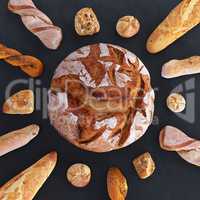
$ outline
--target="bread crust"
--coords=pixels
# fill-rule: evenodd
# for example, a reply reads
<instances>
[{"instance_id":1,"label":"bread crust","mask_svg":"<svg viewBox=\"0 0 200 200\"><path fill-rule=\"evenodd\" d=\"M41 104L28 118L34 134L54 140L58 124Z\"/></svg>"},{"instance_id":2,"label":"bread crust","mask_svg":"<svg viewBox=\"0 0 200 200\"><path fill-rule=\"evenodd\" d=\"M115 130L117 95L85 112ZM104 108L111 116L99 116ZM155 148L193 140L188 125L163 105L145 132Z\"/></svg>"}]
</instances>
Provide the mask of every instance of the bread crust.
<instances>
[{"instance_id":1,"label":"bread crust","mask_svg":"<svg viewBox=\"0 0 200 200\"><path fill-rule=\"evenodd\" d=\"M180 4L177 5L161 23L153 32L150 36L147 41L147 46L146 44L147 50L151 53L157 53L164 49L193 28L200 23L200 0L182 0Z\"/></svg>"},{"instance_id":2,"label":"bread crust","mask_svg":"<svg viewBox=\"0 0 200 200\"><path fill-rule=\"evenodd\" d=\"M34 164L13 178L0 188L0 199L3 200L32 200L36 194L45 182L55 167L57 160L57 153L55 152L51 152L42 158Z\"/></svg>"}]
</instances>

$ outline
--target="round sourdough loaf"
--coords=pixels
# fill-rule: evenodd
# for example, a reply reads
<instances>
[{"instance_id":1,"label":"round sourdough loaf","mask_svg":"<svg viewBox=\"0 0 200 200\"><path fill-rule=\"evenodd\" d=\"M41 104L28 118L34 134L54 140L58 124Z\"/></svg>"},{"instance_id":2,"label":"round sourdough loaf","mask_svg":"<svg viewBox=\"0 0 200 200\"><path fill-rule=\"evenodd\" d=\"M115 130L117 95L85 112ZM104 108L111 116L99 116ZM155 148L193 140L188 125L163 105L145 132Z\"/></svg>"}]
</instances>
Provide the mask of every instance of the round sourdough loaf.
<instances>
[{"instance_id":1,"label":"round sourdough loaf","mask_svg":"<svg viewBox=\"0 0 200 200\"><path fill-rule=\"evenodd\" d=\"M77 50L71 54L59 65L54 74L49 92L49 105L48 103L49 116L51 123L65 139L78 147L89 151L100 152L106 152L125 147L139 139L145 132L152 121L154 109L154 92L151 86L149 73L141 61L132 53L121 47L109 44L100 43L83 47Z\"/></svg>"}]
</instances>

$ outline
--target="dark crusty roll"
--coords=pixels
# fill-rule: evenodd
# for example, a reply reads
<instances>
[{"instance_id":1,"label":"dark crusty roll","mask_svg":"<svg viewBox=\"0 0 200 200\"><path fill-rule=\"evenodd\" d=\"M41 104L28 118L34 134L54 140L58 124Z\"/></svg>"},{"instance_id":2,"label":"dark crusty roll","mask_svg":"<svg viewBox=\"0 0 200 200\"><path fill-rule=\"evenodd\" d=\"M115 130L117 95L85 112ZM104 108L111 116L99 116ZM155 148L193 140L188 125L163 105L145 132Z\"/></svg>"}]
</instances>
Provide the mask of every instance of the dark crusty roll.
<instances>
[{"instance_id":1,"label":"dark crusty roll","mask_svg":"<svg viewBox=\"0 0 200 200\"><path fill-rule=\"evenodd\" d=\"M47 48L52 49L57 49L62 39L62 31L60 27L55 26L49 18L48 16L47 16L37 8L36 7L32 0L9 0L8 7L8 9L12 12L21 16L22 21L28 30L30 31L38 37Z\"/></svg>"}]
</instances>

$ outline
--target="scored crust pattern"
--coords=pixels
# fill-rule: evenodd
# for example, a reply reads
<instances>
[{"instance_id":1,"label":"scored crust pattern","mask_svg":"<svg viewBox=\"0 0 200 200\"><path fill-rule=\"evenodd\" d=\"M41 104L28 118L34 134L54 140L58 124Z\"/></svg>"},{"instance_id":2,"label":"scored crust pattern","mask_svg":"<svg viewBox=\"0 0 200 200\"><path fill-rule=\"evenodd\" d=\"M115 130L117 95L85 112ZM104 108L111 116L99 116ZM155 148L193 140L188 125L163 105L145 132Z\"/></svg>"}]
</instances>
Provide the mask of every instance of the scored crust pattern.
<instances>
[{"instance_id":1,"label":"scored crust pattern","mask_svg":"<svg viewBox=\"0 0 200 200\"><path fill-rule=\"evenodd\" d=\"M78 147L89 151L100 152L105 152L122 148L129 145L139 139L145 132L152 121L154 109L154 92L151 86L150 80L150 76L146 68L140 60L133 53L115 45L101 43L82 47L71 54L60 64L56 70L51 83L51 87L49 91L49 105L48 103L49 116L51 123L63 137Z\"/></svg>"}]
</instances>

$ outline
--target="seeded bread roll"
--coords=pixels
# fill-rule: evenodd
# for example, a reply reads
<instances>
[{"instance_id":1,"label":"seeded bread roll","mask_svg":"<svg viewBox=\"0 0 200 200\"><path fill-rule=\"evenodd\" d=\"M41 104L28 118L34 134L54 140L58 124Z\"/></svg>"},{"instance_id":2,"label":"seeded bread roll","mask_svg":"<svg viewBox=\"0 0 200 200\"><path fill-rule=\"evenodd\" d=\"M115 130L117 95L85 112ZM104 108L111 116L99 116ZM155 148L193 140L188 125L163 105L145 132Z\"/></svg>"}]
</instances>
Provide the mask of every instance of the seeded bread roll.
<instances>
[{"instance_id":1,"label":"seeded bread roll","mask_svg":"<svg viewBox=\"0 0 200 200\"><path fill-rule=\"evenodd\" d=\"M180 4L174 8L164 20L155 30L150 36L147 42L147 50L151 53L157 53L169 46L171 44L190 30L200 23L200 0L182 0Z\"/></svg>"},{"instance_id":2,"label":"seeded bread roll","mask_svg":"<svg viewBox=\"0 0 200 200\"><path fill-rule=\"evenodd\" d=\"M169 151L173 151L177 152L180 157L186 161L190 163L199 167L200 167L200 140L195 139L190 137L185 133L177 128L175 127L170 126L166 126L160 131L160 135L159 139L160 143L160 147L164 150Z\"/></svg>"}]
</instances>

